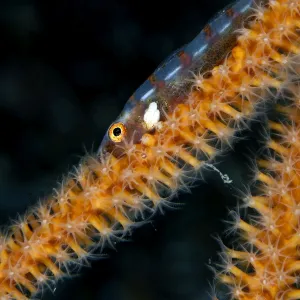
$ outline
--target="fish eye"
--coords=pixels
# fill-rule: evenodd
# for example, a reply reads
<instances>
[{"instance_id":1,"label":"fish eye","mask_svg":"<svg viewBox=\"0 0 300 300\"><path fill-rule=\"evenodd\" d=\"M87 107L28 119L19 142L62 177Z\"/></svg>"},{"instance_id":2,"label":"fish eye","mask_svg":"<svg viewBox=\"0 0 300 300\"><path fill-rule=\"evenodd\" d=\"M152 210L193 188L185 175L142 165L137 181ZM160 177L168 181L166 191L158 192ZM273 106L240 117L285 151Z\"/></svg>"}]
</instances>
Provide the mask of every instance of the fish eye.
<instances>
[{"instance_id":1,"label":"fish eye","mask_svg":"<svg viewBox=\"0 0 300 300\"><path fill-rule=\"evenodd\" d=\"M109 129L109 136L112 141L117 143L122 141L126 134L126 128L124 124L120 122L114 124L113 123Z\"/></svg>"}]
</instances>

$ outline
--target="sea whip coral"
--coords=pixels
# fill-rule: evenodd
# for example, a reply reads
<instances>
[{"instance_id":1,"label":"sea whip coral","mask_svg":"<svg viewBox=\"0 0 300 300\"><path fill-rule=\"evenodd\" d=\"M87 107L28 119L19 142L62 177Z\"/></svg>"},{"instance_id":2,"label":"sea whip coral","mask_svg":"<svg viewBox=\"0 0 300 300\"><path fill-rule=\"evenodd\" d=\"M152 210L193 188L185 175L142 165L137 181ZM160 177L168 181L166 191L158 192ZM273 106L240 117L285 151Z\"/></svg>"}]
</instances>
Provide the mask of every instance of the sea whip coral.
<instances>
[{"instance_id":1,"label":"sea whip coral","mask_svg":"<svg viewBox=\"0 0 300 300\"><path fill-rule=\"evenodd\" d=\"M291 76L297 66L297 56L300 51L297 32L300 23L299 12L299 2L282 0L254 5L254 9L245 15L246 23L241 22L237 36L230 32L234 36L221 64L216 59L213 65L201 65L199 69L194 68L194 77L184 78L185 91L178 96L175 92L172 101L159 106L160 120L153 121L153 127L146 131L134 130L127 124L114 123L110 131L114 138L126 133L124 140L110 141L102 146L98 154L85 157L75 171L68 176L54 194L38 205L30 209L26 215L12 225L0 239L0 299L27 299L40 292L43 286L48 285L67 274L73 264L84 262L95 248L102 247L107 243L111 243L131 227L139 224L139 217L164 205L180 190L186 188L197 176L197 172L206 161L211 159L222 150L222 145L231 145L236 132L245 127L245 123L255 115L257 105L269 97L271 93L279 92L289 87ZM204 31L208 37L213 35L209 26ZM181 84L176 83L173 90L181 89ZM159 94L160 99L164 97L164 93ZM184 62L187 57L180 55ZM142 107L143 112L148 108Z\"/></svg>"},{"instance_id":2,"label":"sea whip coral","mask_svg":"<svg viewBox=\"0 0 300 300\"><path fill-rule=\"evenodd\" d=\"M270 134L268 138L265 154L257 160L258 167L255 173L256 179L253 192L245 197L243 206L253 212L247 215L248 220L242 219L237 212L233 224L233 229L241 232L237 250L224 247L224 252L220 253L223 260L222 269L218 276L230 289L229 293L232 299L300 299L299 278L300 264L299 260L300 230L300 152L299 148L300 142L300 108L299 104L300 98L299 78L288 86L288 90L285 94L286 100L285 105L277 105L278 119L269 121Z\"/></svg>"}]
</instances>

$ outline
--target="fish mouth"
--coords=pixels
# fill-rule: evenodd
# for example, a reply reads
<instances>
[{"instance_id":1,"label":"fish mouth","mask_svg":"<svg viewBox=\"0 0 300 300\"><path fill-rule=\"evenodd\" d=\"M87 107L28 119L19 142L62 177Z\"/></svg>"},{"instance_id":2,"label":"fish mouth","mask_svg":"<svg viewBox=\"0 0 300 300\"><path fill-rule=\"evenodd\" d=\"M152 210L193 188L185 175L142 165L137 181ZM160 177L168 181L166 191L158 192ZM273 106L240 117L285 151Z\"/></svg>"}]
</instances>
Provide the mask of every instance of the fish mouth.
<instances>
[{"instance_id":1,"label":"fish mouth","mask_svg":"<svg viewBox=\"0 0 300 300\"><path fill-rule=\"evenodd\" d=\"M106 153L108 151L107 149L110 142L110 140L108 136L107 131L101 142L97 150L96 154L99 155Z\"/></svg>"}]
</instances>

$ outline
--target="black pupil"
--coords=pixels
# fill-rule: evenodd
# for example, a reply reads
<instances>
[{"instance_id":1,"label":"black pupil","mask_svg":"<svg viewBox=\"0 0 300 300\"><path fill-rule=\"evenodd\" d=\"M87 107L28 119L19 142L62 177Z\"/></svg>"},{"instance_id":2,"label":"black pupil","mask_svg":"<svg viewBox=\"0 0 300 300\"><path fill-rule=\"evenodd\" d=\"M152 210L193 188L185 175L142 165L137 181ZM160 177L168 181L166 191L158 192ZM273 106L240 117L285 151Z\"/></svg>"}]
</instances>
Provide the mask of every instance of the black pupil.
<instances>
[{"instance_id":1,"label":"black pupil","mask_svg":"<svg viewBox=\"0 0 300 300\"><path fill-rule=\"evenodd\" d=\"M117 127L113 129L113 132L114 136L119 136L121 133L121 129L118 127Z\"/></svg>"}]
</instances>

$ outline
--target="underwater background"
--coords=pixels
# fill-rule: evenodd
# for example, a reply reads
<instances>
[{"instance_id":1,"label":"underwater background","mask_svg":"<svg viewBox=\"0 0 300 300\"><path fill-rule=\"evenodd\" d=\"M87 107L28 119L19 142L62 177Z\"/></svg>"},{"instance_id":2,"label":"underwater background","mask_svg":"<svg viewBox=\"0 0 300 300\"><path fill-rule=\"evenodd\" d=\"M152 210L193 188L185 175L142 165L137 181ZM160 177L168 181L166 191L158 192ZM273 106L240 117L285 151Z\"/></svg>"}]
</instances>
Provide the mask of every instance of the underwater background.
<instances>
[{"instance_id":1,"label":"underwater background","mask_svg":"<svg viewBox=\"0 0 300 300\"><path fill-rule=\"evenodd\" d=\"M0 123L1 127L0 168L0 224L5 226L25 212L28 207L49 194L66 173L77 163L84 154L97 149L106 130L122 110L125 103L134 91L154 70L173 51L192 40L214 14L231 2L227 0L171 1L62 0L57 1L5 0L0 3ZM41 299L162 300L196 300L208 299L213 274L208 266L217 260L217 252L221 249L213 236L222 233L227 228L223 220L228 218L228 207L236 207L238 190L247 184L251 175L249 156L257 150L259 125L255 123L252 129L243 133L244 139L237 144L233 150L219 158L217 166L233 180L232 186L224 184L217 172L203 172L204 181L200 180L190 194L181 194L175 201L177 209L165 209L163 216L160 212L148 223L134 230L126 241L116 245L116 250L106 248L103 259L91 261L91 268L83 268L75 278L58 283L54 293L45 291Z\"/></svg>"}]
</instances>

